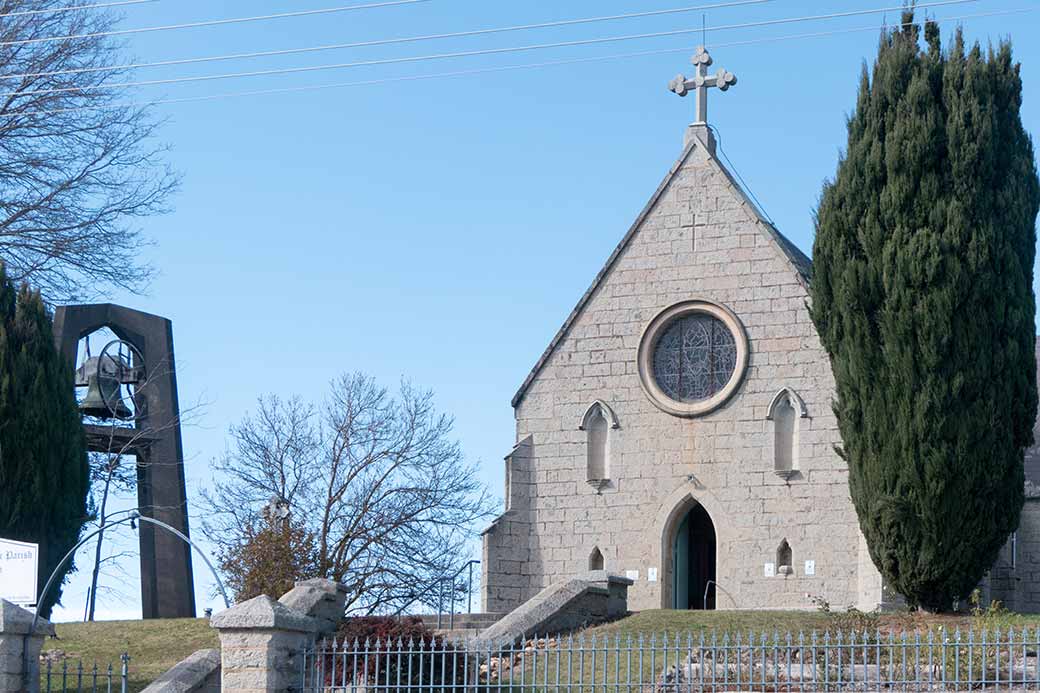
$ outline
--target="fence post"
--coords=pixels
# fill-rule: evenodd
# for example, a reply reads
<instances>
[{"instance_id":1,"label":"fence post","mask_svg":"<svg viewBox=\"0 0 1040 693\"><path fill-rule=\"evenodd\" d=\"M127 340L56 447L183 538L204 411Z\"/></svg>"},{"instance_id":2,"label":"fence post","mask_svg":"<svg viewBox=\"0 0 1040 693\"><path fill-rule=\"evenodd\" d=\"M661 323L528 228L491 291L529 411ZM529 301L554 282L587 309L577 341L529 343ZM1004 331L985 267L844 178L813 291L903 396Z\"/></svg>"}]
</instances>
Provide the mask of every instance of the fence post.
<instances>
[{"instance_id":1,"label":"fence post","mask_svg":"<svg viewBox=\"0 0 1040 693\"><path fill-rule=\"evenodd\" d=\"M252 693L265 692L280 693L301 687L299 658L304 657L306 650L313 647L320 626L317 619L290 608L262 594L213 616L210 623L219 633L221 648L221 693Z\"/></svg>"},{"instance_id":2,"label":"fence post","mask_svg":"<svg viewBox=\"0 0 1040 693\"><path fill-rule=\"evenodd\" d=\"M128 687L129 665L130 657L128 653L124 652L121 656L121 693L128 693Z\"/></svg>"},{"instance_id":3,"label":"fence post","mask_svg":"<svg viewBox=\"0 0 1040 693\"><path fill-rule=\"evenodd\" d=\"M34 614L6 600L0 600L0 693L20 693L26 691L36 693L39 689L39 658L45 637L54 634L54 626L48 621L41 619L37 622L35 633L30 635ZM26 661L30 671L25 671Z\"/></svg>"}]
</instances>

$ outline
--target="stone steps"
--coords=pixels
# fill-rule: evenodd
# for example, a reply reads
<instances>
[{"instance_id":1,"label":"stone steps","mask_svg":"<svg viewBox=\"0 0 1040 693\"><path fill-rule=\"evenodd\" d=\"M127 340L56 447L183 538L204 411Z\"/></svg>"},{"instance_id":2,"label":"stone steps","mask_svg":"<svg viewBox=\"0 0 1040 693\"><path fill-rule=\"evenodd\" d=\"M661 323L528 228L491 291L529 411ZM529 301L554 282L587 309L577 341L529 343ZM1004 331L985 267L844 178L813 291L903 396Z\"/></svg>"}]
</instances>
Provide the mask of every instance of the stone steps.
<instances>
[{"instance_id":1,"label":"stone steps","mask_svg":"<svg viewBox=\"0 0 1040 693\"><path fill-rule=\"evenodd\" d=\"M456 613L453 618L450 614L440 614L440 625L438 629L438 616L434 614L426 614L420 616L424 624L442 634L449 632L476 631L468 634L476 634L499 621L505 615L500 613Z\"/></svg>"},{"instance_id":2,"label":"stone steps","mask_svg":"<svg viewBox=\"0 0 1040 693\"><path fill-rule=\"evenodd\" d=\"M442 629L435 632L450 642L465 643L472 639L477 637L481 633L482 629L476 628L467 628L461 629L458 628L454 629Z\"/></svg>"}]
</instances>

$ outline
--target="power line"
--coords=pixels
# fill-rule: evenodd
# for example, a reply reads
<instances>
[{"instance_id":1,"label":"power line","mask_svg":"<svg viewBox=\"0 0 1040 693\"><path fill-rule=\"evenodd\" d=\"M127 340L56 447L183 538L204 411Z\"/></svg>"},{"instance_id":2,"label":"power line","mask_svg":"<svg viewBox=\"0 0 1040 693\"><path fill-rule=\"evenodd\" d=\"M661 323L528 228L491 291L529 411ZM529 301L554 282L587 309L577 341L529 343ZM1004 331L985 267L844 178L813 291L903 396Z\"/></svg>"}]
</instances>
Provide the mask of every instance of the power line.
<instances>
[{"instance_id":1,"label":"power line","mask_svg":"<svg viewBox=\"0 0 1040 693\"><path fill-rule=\"evenodd\" d=\"M582 46L680 35L701 32L703 28L697 28L560 42L395 58L391 58L312 66L282 68L190 77L185 77L71 87L53 88L0 93L0 97L25 96L44 94L120 89L133 87L152 86L264 76L315 72L328 70L420 62L434 60L525 52L555 48ZM708 31L718 31L788 24L807 21L815 21L903 10L902 6L779 19L708 27ZM944 0L916 5L918 9L976 2L980 0Z\"/></svg>"},{"instance_id":2,"label":"power line","mask_svg":"<svg viewBox=\"0 0 1040 693\"><path fill-rule=\"evenodd\" d=\"M0 79L14 79L53 76L91 72L112 71L180 65L241 59L290 55L323 51L409 43L441 39L469 37L499 33L548 28L693 12L766 3L775 0L740 0L707 5L584 18L445 33L306 47L290 49L261 51L204 57L168 60L146 63L137 63L114 66L89 67L49 72L0 75Z\"/></svg>"},{"instance_id":3,"label":"power line","mask_svg":"<svg viewBox=\"0 0 1040 693\"><path fill-rule=\"evenodd\" d=\"M775 223L772 217L768 213L763 205L728 156L723 146L723 142L721 134L716 126L708 124L708 128L713 132L718 144L718 150L725 161L729 168L739 181L744 191L753 201L763 216L765 216L769 223L775 227Z\"/></svg>"},{"instance_id":4,"label":"power line","mask_svg":"<svg viewBox=\"0 0 1040 693\"><path fill-rule=\"evenodd\" d=\"M0 46L19 45L87 38L95 38L126 35L149 32L153 32L234 24L337 13L358 10L424 3L432 0L387 0L382 2L280 13L265 15L212 20L169 25L137 28L61 36L56 36L0 42Z\"/></svg>"},{"instance_id":5,"label":"power line","mask_svg":"<svg viewBox=\"0 0 1040 693\"><path fill-rule=\"evenodd\" d=\"M64 12L97 9L111 7L133 5L156 2L159 0L119 0L121 1L108 2L55 8L15 11L17 12L0 13L0 18L44 14L52 14Z\"/></svg>"},{"instance_id":6,"label":"power line","mask_svg":"<svg viewBox=\"0 0 1040 693\"><path fill-rule=\"evenodd\" d=\"M10 114L20 116L54 114L119 107L130 108L136 107L145 108L162 105L221 100L227 98L236 98L316 91L458 77L606 61L685 52L693 50L689 45L677 48L657 49L505 66L501 66L419 75L415 75L359 81L219 93L199 96L159 99L141 103L129 103L100 106L73 107L61 109L45 109ZM875 31L903 27L904 23L865 26L843 29L725 42L713 44L713 48L725 48L818 38L869 31ZM1033 12L1040 8L1031 7L929 19L937 23Z\"/></svg>"}]
</instances>

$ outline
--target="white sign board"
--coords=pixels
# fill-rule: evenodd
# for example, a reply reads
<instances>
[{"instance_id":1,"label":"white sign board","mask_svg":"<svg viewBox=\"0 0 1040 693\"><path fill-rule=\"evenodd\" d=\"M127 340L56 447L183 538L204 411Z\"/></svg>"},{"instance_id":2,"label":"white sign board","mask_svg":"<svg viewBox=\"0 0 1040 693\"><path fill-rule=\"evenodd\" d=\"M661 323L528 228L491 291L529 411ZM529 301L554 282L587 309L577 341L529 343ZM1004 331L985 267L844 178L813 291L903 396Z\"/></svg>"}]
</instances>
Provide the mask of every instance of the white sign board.
<instances>
[{"instance_id":1,"label":"white sign board","mask_svg":"<svg viewBox=\"0 0 1040 693\"><path fill-rule=\"evenodd\" d=\"M775 563L764 563L764 577L775 577Z\"/></svg>"},{"instance_id":2,"label":"white sign board","mask_svg":"<svg viewBox=\"0 0 1040 693\"><path fill-rule=\"evenodd\" d=\"M807 576L811 576L815 575L815 560L805 560L804 573Z\"/></svg>"},{"instance_id":3,"label":"white sign board","mask_svg":"<svg viewBox=\"0 0 1040 693\"><path fill-rule=\"evenodd\" d=\"M0 539L0 597L18 605L29 606L36 604L38 555L38 545L10 540Z\"/></svg>"},{"instance_id":4,"label":"white sign board","mask_svg":"<svg viewBox=\"0 0 1040 693\"><path fill-rule=\"evenodd\" d=\"M657 567L649 567L647 575L648 582L657 582L658 577L657 572Z\"/></svg>"},{"instance_id":5,"label":"white sign board","mask_svg":"<svg viewBox=\"0 0 1040 693\"><path fill-rule=\"evenodd\" d=\"M639 581L639 570L626 570L626 577L631 580L635 581Z\"/></svg>"}]
</instances>

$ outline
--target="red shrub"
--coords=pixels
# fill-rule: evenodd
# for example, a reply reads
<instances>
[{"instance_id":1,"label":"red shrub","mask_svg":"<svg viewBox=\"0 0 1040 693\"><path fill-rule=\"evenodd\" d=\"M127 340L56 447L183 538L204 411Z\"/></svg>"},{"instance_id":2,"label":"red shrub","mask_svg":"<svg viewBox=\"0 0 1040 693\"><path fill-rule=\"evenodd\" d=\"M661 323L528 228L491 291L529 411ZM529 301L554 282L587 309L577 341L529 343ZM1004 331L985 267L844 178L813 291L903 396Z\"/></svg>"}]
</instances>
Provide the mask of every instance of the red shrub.
<instances>
[{"instance_id":1,"label":"red shrub","mask_svg":"<svg viewBox=\"0 0 1040 693\"><path fill-rule=\"evenodd\" d=\"M468 659L466 651L433 632L417 617L412 616L399 618L375 616L344 619L337 632L334 653L329 647L325 654L325 679L327 686L344 687L363 682L378 687L380 691L414 688L421 684L424 691L433 691L460 686L464 683Z\"/></svg>"}]
</instances>

